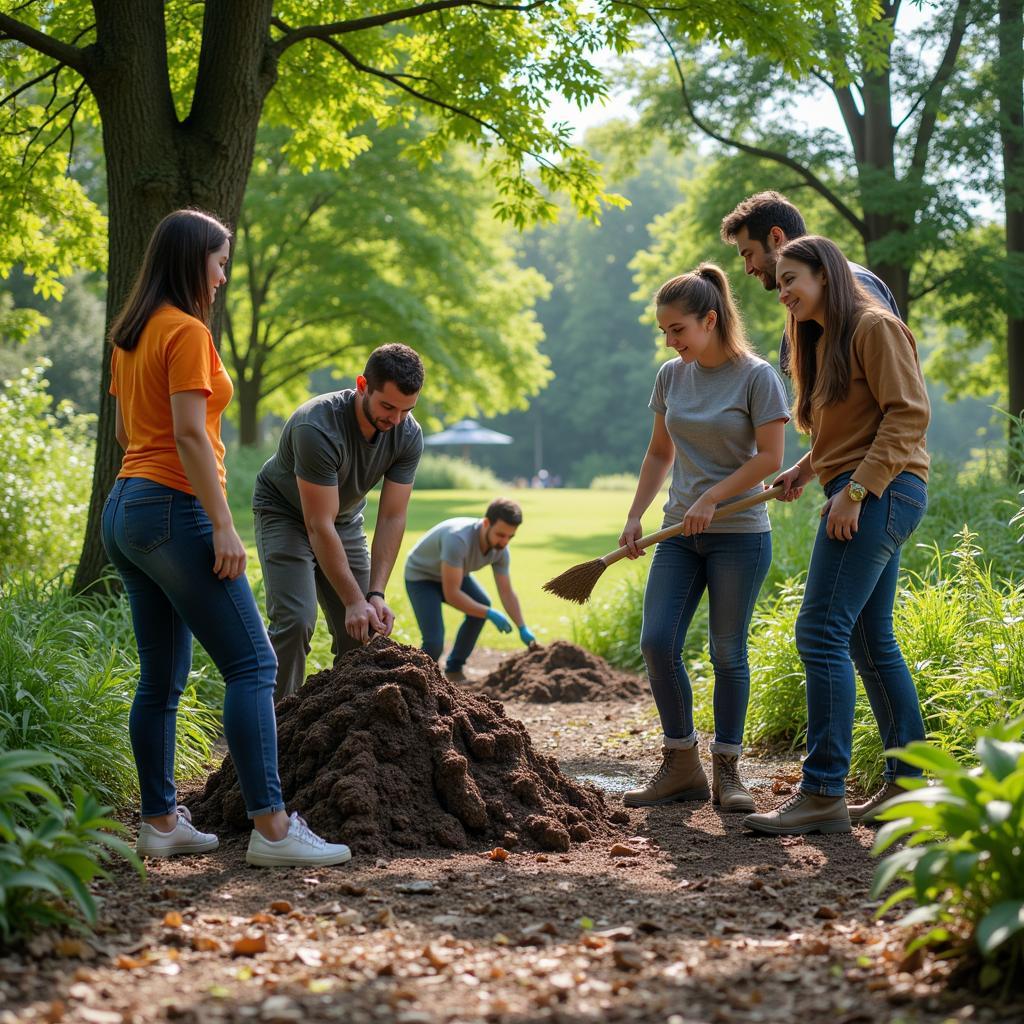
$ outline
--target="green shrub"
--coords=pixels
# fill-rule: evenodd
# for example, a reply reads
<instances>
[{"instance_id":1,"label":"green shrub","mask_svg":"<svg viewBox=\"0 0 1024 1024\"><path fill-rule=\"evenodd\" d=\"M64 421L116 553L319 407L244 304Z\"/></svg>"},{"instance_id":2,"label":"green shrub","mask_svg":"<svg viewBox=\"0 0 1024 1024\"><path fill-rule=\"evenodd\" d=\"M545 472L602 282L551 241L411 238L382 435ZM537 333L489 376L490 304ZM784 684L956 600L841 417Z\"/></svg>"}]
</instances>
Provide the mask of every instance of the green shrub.
<instances>
[{"instance_id":1,"label":"green shrub","mask_svg":"<svg viewBox=\"0 0 1024 1024\"><path fill-rule=\"evenodd\" d=\"M879 897L895 882L903 883L883 902L879 915L908 898L917 906L902 918L902 925L931 925L908 944L911 950L927 945L956 946L966 938L986 964L979 975L983 987L990 988L1002 980L1007 992L1024 967L1024 770L1024 744L1019 741L1024 718L983 730L976 744L978 767L969 769L939 747L917 742L897 752L904 761L933 774L938 784L929 786L922 780L912 780L912 790L893 799L879 817L887 823L880 829L872 852L878 856L904 837L908 845L885 858L876 871L872 894Z\"/></svg>"},{"instance_id":2,"label":"green shrub","mask_svg":"<svg viewBox=\"0 0 1024 1024\"><path fill-rule=\"evenodd\" d=\"M90 491L94 450L88 434L95 418L75 413L70 403L55 404L46 390L45 363L23 370L16 378L0 383L0 513L0 562L6 576L26 569L51 576L78 557Z\"/></svg>"},{"instance_id":3,"label":"green shrub","mask_svg":"<svg viewBox=\"0 0 1024 1024\"><path fill-rule=\"evenodd\" d=\"M107 816L110 812L79 786L74 786L72 807L65 810L56 794L31 769L46 766L51 774L59 767L59 759L37 751L16 750L0 754L0 937L5 942L31 935L40 928L58 925L81 926L76 911L88 925L96 924L97 906L87 884L96 877L107 875L103 865L113 853L128 859L142 874L144 868L135 853L117 834L125 831L124 827Z\"/></svg>"},{"instance_id":4,"label":"green shrub","mask_svg":"<svg viewBox=\"0 0 1024 1024\"><path fill-rule=\"evenodd\" d=\"M415 487L419 490L437 490L444 489L492 491L496 495L507 486L489 469L456 457L425 452L421 458L416 473Z\"/></svg>"},{"instance_id":5,"label":"green shrub","mask_svg":"<svg viewBox=\"0 0 1024 1024\"><path fill-rule=\"evenodd\" d=\"M574 618L572 624L573 642L604 658L614 665L628 671L642 672L644 668L640 645L645 577L637 571L620 578L614 585L599 584L592 599Z\"/></svg>"},{"instance_id":6,"label":"green shrub","mask_svg":"<svg viewBox=\"0 0 1024 1024\"><path fill-rule=\"evenodd\" d=\"M1024 712L1024 582L996 578L990 563L971 532L963 530L957 547L949 553L934 552L931 564L925 574L904 573L895 608L894 629L920 696L927 735L949 754L971 759L978 731L993 722L1005 720ZM863 788L871 788L880 780L883 764L881 742L865 696L860 692L856 714L851 774Z\"/></svg>"},{"instance_id":7,"label":"green shrub","mask_svg":"<svg viewBox=\"0 0 1024 1024\"><path fill-rule=\"evenodd\" d=\"M27 577L0 581L0 749L34 749L57 757L41 766L46 780L65 802L71 798L75 784L85 786L102 801L119 807L137 794L137 777L129 740L128 717L138 678L137 652L125 596L115 600L71 596L63 578L46 581ZM200 776L208 764L218 724L217 712L197 697L194 676L182 698L178 715L177 772L182 777Z\"/></svg>"}]
</instances>

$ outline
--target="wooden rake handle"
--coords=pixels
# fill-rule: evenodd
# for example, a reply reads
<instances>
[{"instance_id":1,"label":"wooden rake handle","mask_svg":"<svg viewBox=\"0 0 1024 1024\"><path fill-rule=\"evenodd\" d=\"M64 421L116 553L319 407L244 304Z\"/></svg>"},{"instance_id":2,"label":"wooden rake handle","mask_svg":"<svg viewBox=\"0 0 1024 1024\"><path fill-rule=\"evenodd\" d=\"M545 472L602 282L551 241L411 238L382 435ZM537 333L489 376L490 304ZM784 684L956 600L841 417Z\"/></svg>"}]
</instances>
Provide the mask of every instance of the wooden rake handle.
<instances>
[{"instance_id":1,"label":"wooden rake handle","mask_svg":"<svg viewBox=\"0 0 1024 1024\"><path fill-rule=\"evenodd\" d=\"M712 517L712 521L717 521L733 514L753 507L784 494L784 485L777 484L757 494L722 505L718 505ZM683 523L679 523L642 537L636 543L637 549L644 549L683 532ZM629 548L623 546L601 558L607 567L627 556Z\"/></svg>"}]
</instances>

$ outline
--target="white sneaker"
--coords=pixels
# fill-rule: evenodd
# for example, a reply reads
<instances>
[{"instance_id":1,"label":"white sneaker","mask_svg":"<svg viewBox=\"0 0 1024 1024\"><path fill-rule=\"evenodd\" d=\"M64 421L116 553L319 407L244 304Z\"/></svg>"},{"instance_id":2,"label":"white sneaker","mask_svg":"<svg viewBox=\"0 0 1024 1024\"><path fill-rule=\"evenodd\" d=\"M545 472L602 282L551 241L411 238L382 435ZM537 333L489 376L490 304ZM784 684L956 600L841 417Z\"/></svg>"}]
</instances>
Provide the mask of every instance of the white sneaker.
<instances>
[{"instance_id":1,"label":"white sneaker","mask_svg":"<svg viewBox=\"0 0 1024 1024\"><path fill-rule=\"evenodd\" d=\"M328 843L310 830L306 822L295 812L291 813L288 833L284 839L277 841L268 840L256 830L252 831L246 855L247 864L259 866L308 866L341 864L350 860L352 851L345 845Z\"/></svg>"},{"instance_id":2,"label":"white sneaker","mask_svg":"<svg viewBox=\"0 0 1024 1024\"><path fill-rule=\"evenodd\" d=\"M140 824L135 850L141 856L164 858L182 854L191 854L208 852L217 848L219 844L218 837L214 834L200 832L191 823L191 816L188 808L180 805L176 808L177 818L175 826L172 830L165 832L146 822Z\"/></svg>"}]
</instances>

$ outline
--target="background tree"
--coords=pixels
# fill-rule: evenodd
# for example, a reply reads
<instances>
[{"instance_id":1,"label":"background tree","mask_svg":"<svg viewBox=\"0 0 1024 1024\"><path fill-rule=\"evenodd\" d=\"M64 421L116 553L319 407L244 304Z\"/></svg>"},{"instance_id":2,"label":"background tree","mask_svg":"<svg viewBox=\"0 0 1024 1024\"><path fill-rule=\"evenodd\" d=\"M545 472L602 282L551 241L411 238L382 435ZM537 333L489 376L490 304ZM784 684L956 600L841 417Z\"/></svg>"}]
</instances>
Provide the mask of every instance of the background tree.
<instances>
[{"instance_id":1,"label":"background tree","mask_svg":"<svg viewBox=\"0 0 1024 1024\"><path fill-rule=\"evenodd\" d=\"M960 56L965 46L987 33L986 0L937 0L912 28L899 23L901 0L885 0L865 23L848 17L841 3L819 4L810 18L811 50L807 57L808 74L788 78L771 55L758 56L747 47L702 42L658 24L658 37L671 56L668 65L638 73L647 116L657 125L678 132L694 126L725 149L762 160L771 169L758 186L799 193L800 203L811 191L824 199L859 241L855 253L888 283L905 316L914 302L970 266L971 256L955 243L973 223L972 197L954 171L969 168L988 155L978 152L972 126L950 117L950 95L970 71ZM836 104L845 128L845 137L831 130L803 128L796 120L802 106L820 104L827 97ZM955 247L964 259L937 272L935 260Z\"/></svg>"},{"instance_id":2,"label":"background tree","mask_svg":"<svg viewBox=\"0 0 1024 1024\"><path fill-rule=\"evenodd\" d=\"M651 423L647 407L657 366L659 347L652 324L642 321L651 295L634 296L630 262L637 250L650 244L648 226L659 213L676 205L685 180L693 173L694 156L670 152L661 138L652 141L628 123L613 121L590 130L584 143L606 168L611 187L631 200L628 208L609 211L599 225L566 218L523 235L519 261L538 270L553 283L551 296L536 307L545 333L544 347L555 379L530 403L529 413L514 413L488 421L488 425L512 435L516 441L508 447L476 450L474 458L508 477L530 475L542 467L572 485L587 486L592 476L623 471L636 472L649 438ZM682 268L671 258L664 265L666 276Z\"/></svg>"},{"instance_id":3,"label":"background tree","mask_svg":"<svg viewBox=\"0 0 1024 1024\"><path fill-rule=\"evenodd\" d=\"M263 130L239 224L222 350L238 392L236 409L242 445L258 444L263 409L286 415L306 394L310 372L332 367L352 378L371 348L390 339L412 344L426 361L429 383L421 414L442 404L450 417L520 407L547 382L546 359L537 352L543 333L532 312L533 303L549 289L539 273L517 267L503 227L493 218L490 190L465 155L453 150L425 166L401 154L424 140L427 128L417 123L368 133L373 143L344 170L296 171L282 151L289 135L281 130Z\"/></svg>"}]
</instances>

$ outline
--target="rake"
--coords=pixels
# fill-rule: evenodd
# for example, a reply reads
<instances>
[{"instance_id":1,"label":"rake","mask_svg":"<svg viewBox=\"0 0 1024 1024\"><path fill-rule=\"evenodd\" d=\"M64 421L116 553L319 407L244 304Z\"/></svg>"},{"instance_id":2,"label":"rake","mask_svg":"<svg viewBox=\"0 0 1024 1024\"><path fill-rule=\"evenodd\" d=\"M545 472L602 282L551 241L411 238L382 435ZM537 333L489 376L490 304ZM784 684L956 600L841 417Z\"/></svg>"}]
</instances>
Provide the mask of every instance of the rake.
<instances>
[{"instance_id":1,"label":"rake","mask_svg":"<svg viewBox=\"0 0 1024 1024\"><path fill-rule=\"evenodd\" d=\"M565 599L582 605L589 599L594 587L607 568L627 556L628 548L623 546L604 556L572 567L543 585L543 590ZM777 497L785 491L781 483L760 492L760 493L716 507L711 521L717 521L738 512L755 506ZM642 537L636 543L637 549L644 549L683 532L683 524L679 523Z\"/></svg>"}]
</instances>

